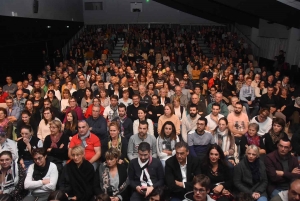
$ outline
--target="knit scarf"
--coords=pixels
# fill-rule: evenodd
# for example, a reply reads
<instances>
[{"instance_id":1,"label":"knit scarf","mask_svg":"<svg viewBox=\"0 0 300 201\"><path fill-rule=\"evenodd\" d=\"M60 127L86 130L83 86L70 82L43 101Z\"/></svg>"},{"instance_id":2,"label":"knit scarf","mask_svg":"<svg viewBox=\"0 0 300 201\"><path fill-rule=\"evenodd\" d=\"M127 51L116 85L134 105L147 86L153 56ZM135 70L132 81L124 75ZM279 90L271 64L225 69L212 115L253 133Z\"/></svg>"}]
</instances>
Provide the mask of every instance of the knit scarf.
<instances>
[{"instance_id":1,"label":"knit scarf","mask_svg":"<svg viewBox=\"0 0 300 201\"><path fill-rule=\"evenodd\" d=\"M140 167L142 170L140 178L141 184L141 186L145 187L149 186L153 186L153 184L150 177L149 172L148 174L148 169L147 169L150 164L151 164L152 160L152 156L150 156L150 157L147 161L143 163L140 159L141 158L138 158L138 162Z\"/></svg>"},{"instance_id":2,"label":"knit scarf","mask_svg":"<svg viewBox=\"0 0 300 201\"><path fill-rule=\"evenodd\" d=\"M46 163L44 167L39 166L35 164L34 165L34 169L32 177L33 177L34 181L43 180L43 179L46 175L49 169L50 163L50 159L49 161L46 157Z\"/></svg>"},{"instance_id":3,"label":"knit scarf","mask_svg":"<svg viewBox=\"0 0 300 201\"><path fill-rule=\"evenodd\" d=\"M229 150L230 148L230 139L228 137L228 129L223 130L225 131L220 131L218 127L217 130L217 131L214 137L215 137L215 141L218 145L222 147L222 149L224 152Z\"/></svg>"},{"instance_id":4,"label":"knit scarf","mask_svg":"<svg viewBox=\"0 0 300 201\"><path fill-rule=\"evenodd\" d=\"M273 131L273 130L272 128L269 132L270 135L272 139L273 143L274 144L278 143L280 139L282 139L284 136L284 132L281 132L277 134Z\"/></svg>"},{"instance_id":5,"label":"knit scarf","mask_svg":"<svg viewBox=\"0 0 300 201\"><path fill-rule=\"evenodd\" d=\"M117 148L120 152L122 148L122 146L120 134L118 138L118 143ZM113 148L111 137L108 143L108 148L109 150L112 146Z\"/></svg>"},{"instance_id":6,"label":"knit scarf","mask_svg":"<svg viewBox=\"0 0 300 201\"><path fill-rule=\"evenodd\" d=\"M50 148L58 148L57 144L60 139L62 135L62 133L59 133L59 134L55 136L51 135L50 136L51 140L51 144Z\"/></svg>"},{"instance_id":7,"label":"knit scarf","mask_svg":"<svg viewBox=\"0 0 300 201\"><path fill-rule=\"evenodd\" d=\"M247 161L250 168L250 169L252 176L253 184L255 184L260 181L260 175L259 164L259 160L261 160L257 158L254 162L249 162L247 158L246 161Z\"/></svg>"},{"instance_id":8,"label":"knit scarf","mask_svg":"<svg viewBox=\"0 0 300 201\"><path fill-rule=\"evenodd\" d=\"M81 142L82 140L81 144L84 149L87 145L86 141L86 137L87 139L90 135L90 131L88 131L87 134L86 134L82 136L80 136Z\"/></svg>"},{"instance_id":9,"label":"knit scarf","mask_svg":"<svg viewBox=\"0 0 300 201\"><path fill-rule=\"evenodd\" d=\"M250 145L257 145L255 146L260 147L260 137L258 135L252 136L251 136L247 133L246 132L245 136L247 139L247 144Z\"/></svg>"}]
</instances>

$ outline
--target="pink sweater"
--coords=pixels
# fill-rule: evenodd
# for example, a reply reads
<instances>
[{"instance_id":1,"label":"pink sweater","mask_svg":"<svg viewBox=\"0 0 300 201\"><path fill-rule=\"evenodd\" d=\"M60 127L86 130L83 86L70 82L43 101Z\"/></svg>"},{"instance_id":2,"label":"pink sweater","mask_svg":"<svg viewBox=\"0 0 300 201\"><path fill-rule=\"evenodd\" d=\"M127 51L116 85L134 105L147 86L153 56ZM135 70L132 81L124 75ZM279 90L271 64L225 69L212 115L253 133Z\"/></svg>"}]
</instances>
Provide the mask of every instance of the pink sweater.
<instances>
[{"instance_id":1,"label":"pink sweater","mask_svg":"<svg viewBox=\"0 0 300 201\"><path fill-rule=\"evenodd\" d=\"M180 121L178 117L179 116L173 115L170 117L169 118L164 115L163 115L159 117L158 122L158 134L162 133L161 132L162 127L166 121L171 121L175 126L176 130L176 134L179 135L180 133Z\"/></svg>"}]
</instances>

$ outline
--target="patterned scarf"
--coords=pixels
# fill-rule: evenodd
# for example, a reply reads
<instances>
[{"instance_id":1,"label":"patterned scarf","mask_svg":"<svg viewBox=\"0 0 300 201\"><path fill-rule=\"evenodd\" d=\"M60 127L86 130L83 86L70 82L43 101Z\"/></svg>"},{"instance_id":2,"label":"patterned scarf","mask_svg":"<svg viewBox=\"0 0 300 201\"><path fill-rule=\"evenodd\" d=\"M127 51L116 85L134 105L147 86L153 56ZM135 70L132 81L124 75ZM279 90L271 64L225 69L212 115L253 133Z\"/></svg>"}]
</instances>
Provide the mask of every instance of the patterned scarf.
<instances>
[{"instance_id":1,"label":"patterned scarf","mask_svg":"<svg viewBox=\"0 0 300 201\"><path fill-rule=\"evenodd\" d=\"M141 186L147 187L148 186L153 186L152 179L151 181L150 175L148 171L148 166L151 164L152 160L152 156L150 155L149 159L145 162L143 163L138 156L138 162L141 169L142 170L140 178Z\"/></svg>"},{"instance_id":2,"label":"patterned scarf","mask_svg":"<svg viewBox=\"0 0 300 201\"><path fill-rule=\"evenodd\" d=\"M62 133L60 133L56 136L50 135L51 140L51 144L50 148L58 148L57 144L60 139L62 135Z\"/></svg>"},{"instance_id":3,"label":"patterned scarf","mask_svg":"<svg viewBox=\"0 0 300 201\"><path fill-rule=\"evenodd\" d=\"M8 125L9 121L6 117L0 124L0 132L6 132L7 130Z\"/></svg>"},{"instance_id":4,"label":"patterned scarf","mask_svg":"<svg viewBox=\"0 0 300 201\"><path fill-rule=\"evenodd\" d=\"M247 139L248 146L249 145L257 145L255 146L260 147L260 137L257 135L251 137L247 132L245 135L245 136Z\"/></svg>"},{"instance_id":5,"label":"patterned scarf","mask_svg":"<svg viewBox=\"0 0 300 201\"><path fill-rule=\"evenodd\" d=\"M122 148L122 146L120 134L118 138L118 143L117 147L114 148L117 148L120 152ZM108 148L109 150L112 146L113 148L111 137L108 143Z\"/></svg>"},{"instance_id":6,"label":"patterned scarf","mask_svg":"<svg viewBox=\"0 0 300 201\"><path fill-rule=\"evenodd\" d=\"M272 128L269 132L270 135L272 139L273 143L274 144L278 143L280 139L282 139L284 136L284 132L281 132L276 134L273 130Z\"/></svg>"}]
</instances>

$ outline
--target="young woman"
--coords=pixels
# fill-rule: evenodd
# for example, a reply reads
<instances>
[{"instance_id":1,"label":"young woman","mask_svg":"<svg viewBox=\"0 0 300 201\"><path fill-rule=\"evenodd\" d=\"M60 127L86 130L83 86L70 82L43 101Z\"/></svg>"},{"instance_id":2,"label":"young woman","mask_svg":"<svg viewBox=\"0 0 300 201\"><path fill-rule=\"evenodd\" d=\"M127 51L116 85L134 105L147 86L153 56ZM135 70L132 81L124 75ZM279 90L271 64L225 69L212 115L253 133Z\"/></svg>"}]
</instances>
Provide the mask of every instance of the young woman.
<instances>
[{"instance_id":1,"label":"young woman","mask_svg":"<svg viewBox=\"0 0 300 201\"><path fill-rule=\"evenodd\" d=\"M37 148L32 150L32 156L35 164L31 164L28 169L27 175L24 184L24 188L30 190L31 193L27 196L25 197L23 201L33 201L37 200L42 201L47 201L47 199L50 193L56 189L56 186L58 178L58 173L56 165L48 160L47 157L46 151L42 148Z\"/></svg>"},{"instance_id":2,"label":"young woman","mask_svg":"<svg viewBox=\"0 0 300 201\"><path fill-rule=\"evenodd\" d=\"M148 123L148 130L147 134L152 135L154 135L153 123L152 120L147 118L147 112L145 108L138 108L138 119L133 122L133 133L136 134L138 133L138 128L140 120L141 121L147 121Z\"/></svg>"},{"instance_id":3,"label":"young woman","mask_svg":"<svg viewBox=\"0 0 300 201\"><path fill-rule=\"evenodd\" d=\"M163 115L159 117L158 122L158 134L160 135L162 128L163 124L167 121L170 121L174 123L176 130L176 134L179 135L180 133L180 122L179 118L175 115L174 109L172 104L169 103L165 105L164 109L164 113Z\"/></svg>"},{"instance_id":4,"label":"young woman","mask_svg":"<svg viewBox=\"0 0 300 201\"><path fill-rule=\"evenodd\" d=\"M206 156L203 162L201 169L201 173L208 176L209 177L211 182L210 197L216 201L221 200L228 201L233 200L232 194L230 193L232 186L232 175L227 163L226 159L221 147L215 144L214 144L212 145L211 145L207 152Z\"/></svg>"},{"instance_id":5,"label":"young woman","mask_svg":"<svg viewBox=\"0 0 300 201\"><path fill-rule=\"evenodd\" d=\"M41 90L43 89L35 89L34 92L34 96L35 97L31 98L32 103L33 101L33 106L36 111L40 111L43 107L43 100L44 100L41 96Z\"/></svg>"},{"instance_id":6,"label":"young woman","mask_svg":"<svg viewBox=\"0 0 300 201\"><path fill-rule=\"evenodd\" d=\"M225 83L223 90L223 94L225 97L230 99L232 96L236 96L236 86L234 78L234 75L232 74L230 74L227 81Z\"/></svg>"},{"instance_id":7,"label":"young woman","mask_svg":"<svg viewBox=\"0 0 300 201\"><path fill-rule=\"evenodd\" d=\"M253 88L255 89L255 96L257 101L259 102L262 95L266 93L267 93L267 88L265 86L265 81L261 80L258 84L257 87Z\"/></svg>"},{"instance_id":8,"label":"young woman","mask_svg":"<svg viewBox=\"0 0 300 201\"><path fill-rule=\"evenodd\" d=\"M43 143L40 139L33 135L33 130L31 126L29 125L22 125L24 126L20 127L20 134L22 137L18 140L17 144L18 150L19 162L24 169L25 167L26 171L30 165L33 164L33 161L31 153L33 149L37 148L41 148L43 147Z\"/></svg>"},{"instance_id":9,"label":"young woman","mask_svg":"<svg viewBox=\"0 0 300 201\"><path fill-rule=\"evenodd\" d=\"M186 117L186 112L185 107L181 106L180 103L180 98L178 97L174 97L173 102L174 109L175 115L179 118L180 122L180 126L182 122L182 119Z\"/></svg>"},{"instance_id":10,"label":"young woman","mask_svg":"<svg viewBox=\"0 0 300 201\"><path fill-rule=\"evenodd\" d=\"M131 99L134 94L139 94L138 81L137 80L133 80L132 85L129 89L129 92L130 96L129 96Z\"/></svg>"},{"instance_id":11,"label":"young woman","mask_svg":"<svg viewBox=\"0 0 300 201\"><path fill-rule=\"evenodd\" d=\"M139 85L144 85L146 88L147 83L147 79L145 75L141 74L140 75L139 73L138 78Z\"/></svg>"},{"instance_id":12,"label":"young woman","mask_svg":"<svg viewBox=\"0 0 300 201\"><path fill-rule=\"evenodd\" d=\"M47 99L48 97L51 102L51 105L56 108L59 109L60 109L60 106L58 98L55 96L55 94L54 90L48 90L47 95Z\"/></svg>"},{"instance_id":13,"label":"young woman","mask_svg":"<svg viewBox=\"0 0 300 201\"><path fill-rule=\"evenodd\" d=\"M234 168L234 172L233 181L234 185L238 191L238 192L242 192L251 194L253 199L259 201L267 201L267 195L266 191L268 180L265 167L264 162L259 159L259 147L252 145L247 146L246 154L243 160L241 160L239 164Z\"/></svg>"},{"instance_id":14,"label":"young woman","mask_svg":"<svg viewBox=\"0 0 300 201\"><path fill-rule=\"evenodd\" d=\"M78 128L77 123L78 125L78 119L77 115L75 111L71 111L66 114L67 118L67 122L66 120L65 125L63 130L63 134L69 137L69 141L71 141L72 137L76 134L78 133Z\"/></svg>"},{"instance_id":15,"label":"young woman","mask_svg":"<svg viewBox=\"0 0 300 201\"><path fill-rule=\"evenodd\" d=\"M219 119L218 124L218 125L212 133L215 139L215 141L222 149L226 158L231 162L234 162L235 146L235 141L234 137L231 133L228 127L228 120L224 117L223 117Z\"/></svg>"},{"instance_id":16,"label":"young woman","mask_svg":"<svg viewBox=\"0 0 300 201\"><path fill-rule=\"evenodd\" d=\"M29 98L25 103L25 105L24 110L28 110L30 112L31 116L36 123L41 121L41 116L39 111L36 111L34 107L33 106L33 100L32 102Z\"/></svg>"},{"instance_id":17,"label":"young woman","mask_svg":"<svg viewBox=\"0 0 300 201\"><path fill-rule=\"evenodd\" d=\"M92 104L93 97L93 93L91 89L92 88L86 88L85 91L85 96L82 98L81 103L81 108L83 112L84 113L85 113L89 105Z\"/></svg>"},{"instance_id":18,"label":"young woman","mask_svg":"<svg viewBox=\"0 0 300 201\"><path fill-rule=\"evenodd\" d=\"M68 89L64 89L62 93L61 108L61 112L65 113L65 112L67 108L68 106L69 108L69 99L71 96L70 91Z\"/></svg>"},{"instance_id":19,"label":"young woman","mask_svg":"<svg viewBox=\"0 0 300 201\"><path fill-rule=\"evenodd\" d=\"M177 79L176 78L174 73L170 73L168 80L168 82L167 82L170 87L170 89L174 91L175 90L175 86L179 85L179 83Z\"/></svg>"},{"instance_id":20,"label":"young woman","mask_svg":"<svg viewBox=\"0 0 300 201\"><path fill-rule=\"evenodd\" d=\"M151 70L147 72L147 77L146 75L147 83L148 85L149 83L150 82L154 82L153 73Z\"/></svg>"},{"instance_id":21,"label":"young woman","mask_svg":"<svg viewBox=\"0 0 300 201\"><path fill-rule=\"evenodd\" d=\"M262 108L259 112L259 114L251 119L249 123L254 123L258 124L259 128L259 131L256 133L260 136L262 136L269 132L272 126L272 119L269 117L270 113L269 109L265 108Z\"/></svg>"},{"instance_id":22,"label":"young woman","mask_svg":"<svg viewBox=\"0 0 300 201\"><path fill-rule=\"evenodd\" d=\"M167 95L166 96L170 98L171 96L175 94L175 93L172 89L171 90L169 85L168 82L164 82L163 84L163 88L165 89Z\"/></svg>"},{"instance_id":23,"label":"young woman","mask_svg":"<svg viewBox=\"0 0 300 201\"><path fill-rule=\"evenodd\" d=\"M174 125L171 121L167 121L163 124L161 133L157 139L157 154L163 166L164 169L165 165L165 161L176 153L175 148L175 144L180 141L178 136L176 134L176 130Z\"/></svg>"},{"instance_id":24,"label":"young woman","mask_svg":"<svg viewBox=\"0 0 300 201\"><path fill-rule=\"evenodd\" d=\"M69 199L74 200L90 201L94 200L93 195L93 188L95 172L92 164L84 158L84 148L81 146L76 146L71 149L71 154L72 160L66 165L65 165L59 182L60 190L64 191L68 196Z\"/></svg>"},{"instance_id":25,"label":"young woman","mask_svg":"<svg viewBox=\"0 0 300 201\"><path fill-rule=\"evenodd\" d=\"M247 147L251 146L249 145L254 145L258 147L259 147L259 155L266 154L265 146L263 142L263 137L261 137L258 135L259 125L255 123L250 123L248 127L248 132L244 135L241 137L240 146L240 160L244 158Z\"/></svg>"},{"instance_id":26,"label":"young woman","mask_svg":"<svg viewBox=\"0 0 300 201\"><path fill-rule=\"evenodd\" d=\"M106 162L102 163L96 171L94 182L94 191L96 195L98 195L102 193L108 194L110 196L111 200L129 200L129 195L127 186L129 185L129 182L127 178L127 168L126 164L122 164L118 163L118 162L120 158L120 152L118 149L111 147L105 154Z\"/></svg>"},{"instance_id":27,"label":"young woman","mask_svg":"<svg viewBox=\"0 0 300 201\"><path fill-rule=\"evenodd\" d=\"M267 155L268 154L275 150L277 150L277 145L281 138L288 138L287 134L284 132L285 126L285 121L281 118L276 118L273 120L272 127L269 132L264 135L264 142Z\"/></svg>"},{"instance_id":28,"label":"young woman","mask_svg":"<svg viewBox=\"0 0 300 201\"><path fill-rule=\"evenodd\" d=\"M11 138L12 136L13 124L8 120L7 115L7 110L4 108L0 107L0 132L5 132L8 137Z\"/></svg>"},{"instance_id":29,"label":"young woman","mask_svg":"<svg viewBox=\"0 0 300 201\"><path fill-rule=\"evenodd\" d=\"M201 70L200 70L198 65L195 65L192 71L192 80L196 83L198 80L199 82L200 76Z\"/></svg>"},{"instance_id":30,"label":"young woman","mask_svg":"<svg viewBox=\"0 0 300 201\"><path fill-rule=\"evenodd\" d=\"M103 89L101 89L100 92L100 98L99 96L101 106L105 108L106 107L110 105L110 99L111 98L107 97L107 94L105 90Z\"/></svg>"},{"instance_id":31,"label":"young woman","mask_svg":"<svg viewBox=\"0 0 300 201\"><path fill-rule=\"evenodd\" d=\"M157 130L158 124L158 120L160 116L164 114L164 107L160 104L159 103L159 97L157 95L153 95L152 98L152 104L148 106L148 115L151 120L152 120L154 129L154 134L157 139L158 136Z\"/></svg>"},{"instance_id":32,"label":"young woman","mask_svg":"<svg viewBox=\"0 0 300 201\"><path fill-rule=\"evenodd\" d=\"M23 110L21 113L21 120L17 122L17 129L16 131L18 139L20 137L21 137L20 131L21 133L21 127L25 125L30 125L28 126L32 127L33 131L33 135L36 136L37 136L37 125L35 121L32 117L30 112L27 110Z\"/></svg>"},{"instance_id":33,"label":"young woman","mask_svg":"<svg viewBox=\"0 0 300 201\"><path fill-rule=\"evenodd\" d=\"M147 88L147 94L151 97L156 93L157 95L158 91L155 89L155 85L154 82L149 82L147 85L146 90Z\"/></svg>"},{"instance_id":34,"label":"young woman","mask_svg":"<svg viewBox=\"0 0 300 201\"><path fill-rule=\"evenodd\" d=\"M50 128L49 124L53 119L60 121L59 119L55 117L51 108L45 108L43 114L43 118L40 122L38 128L37 137L44 142L46 136L50 134Z\"/></svg>"},{"instance_id":35,"label":"young woman","mask_svg":"<svg viewBox=\"0 0 300 201\"><path fill-rule=\"evenodd\" d=\"M0 154L0 164L1 172L0 170L1 176L0 180L1 186L1 192L0 197L6 194L9 194L13 201L22 201L24 197L28 194L28 190L24 190L24 182L26 175L26 173L25 168L18 164L12 159L12 153L9 151L2 151Z\"/></svg>"}]
</instances>

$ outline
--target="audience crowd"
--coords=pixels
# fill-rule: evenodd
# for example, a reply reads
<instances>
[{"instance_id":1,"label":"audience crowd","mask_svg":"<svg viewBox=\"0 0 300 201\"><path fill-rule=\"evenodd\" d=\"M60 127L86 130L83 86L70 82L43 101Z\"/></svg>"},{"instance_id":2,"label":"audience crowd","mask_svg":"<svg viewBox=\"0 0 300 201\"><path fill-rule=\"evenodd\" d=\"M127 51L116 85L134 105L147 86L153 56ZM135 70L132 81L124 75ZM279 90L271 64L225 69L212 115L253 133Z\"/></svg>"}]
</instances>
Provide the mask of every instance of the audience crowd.
<instances>
[{"instance_id":1,"label":"audience crowd","mask_svg":"<svg viewBox=\"0 0 300 201\"><path fill-rule=\"evenodd\" d=\"M300 157L300 94L294 84L289 82L289 78L277 70L269 71L264 66L260 67L253 57L251 46L234 33L227 32L221 27L201 27L196 31L188 31L179 27L175 29L153 29L131 28L86 30L74 44L65 61L57 50L55 59L56 63L54 72L48 64L36 78L29 74L26 79L15 82L9 74L6 78L6 85L0 87L0 173L1 185L0 196L1 200L32 201L56 200L101 201L163 201L167 200L176 201L233 201L237 200L280 201L293 201L300 200L300 167L298 161ZM125 42L118 62L109 58L114 46L121 37ZM208 58L202 51L198 38L202 39L214 58Z\"/></svg>"}]
</instances>

